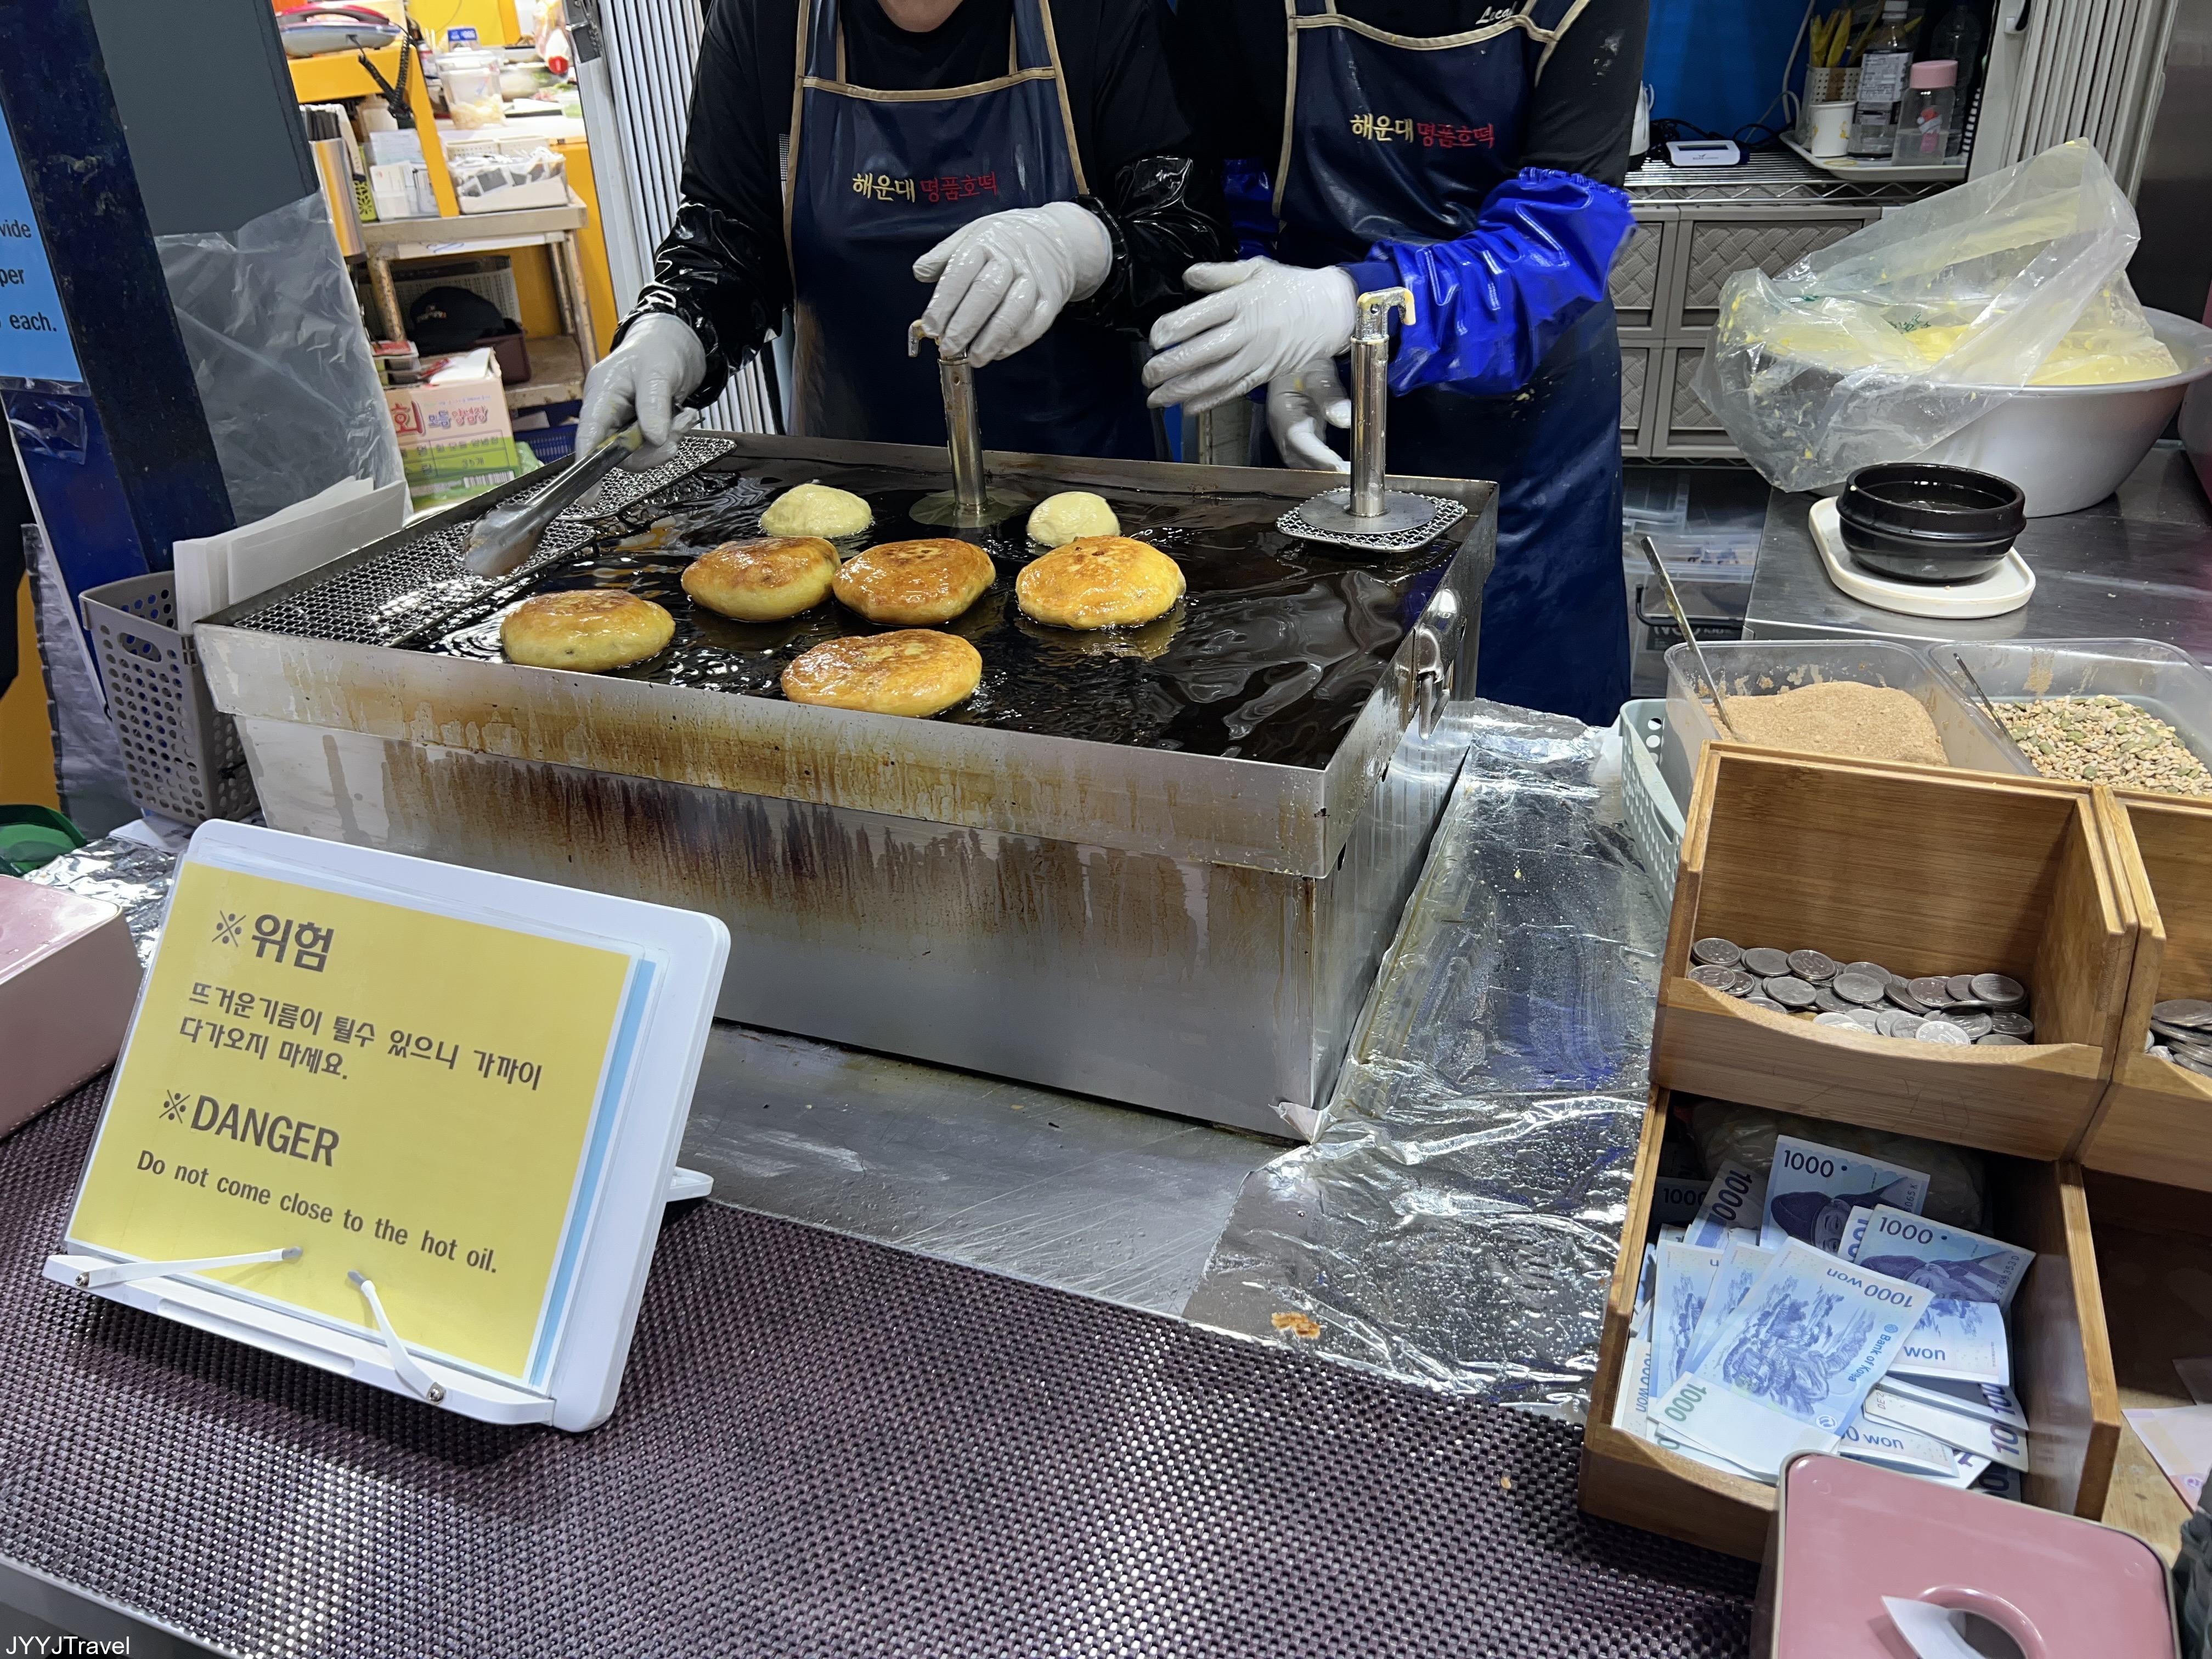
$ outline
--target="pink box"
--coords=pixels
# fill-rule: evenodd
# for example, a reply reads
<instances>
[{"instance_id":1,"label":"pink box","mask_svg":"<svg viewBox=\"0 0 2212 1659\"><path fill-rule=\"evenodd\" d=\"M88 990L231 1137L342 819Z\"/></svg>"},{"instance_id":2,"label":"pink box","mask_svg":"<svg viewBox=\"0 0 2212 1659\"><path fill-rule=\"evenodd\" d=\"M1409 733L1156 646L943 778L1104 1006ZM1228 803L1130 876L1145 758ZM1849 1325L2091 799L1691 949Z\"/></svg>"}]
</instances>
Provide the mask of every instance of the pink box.
<instances>
[{"instance_id":1,"label":"pink box","mask_svg":"<svg viewBox=\"0 0 2212 1659\"><path fill-rule=\"evenodd\" d=\"M1753 1653L1759 1659L1909 1659L1911 1651L1883 1606L1884 1596L1920 1600L1979 1613L2013 1638L2028 1659L2175 1659L2177 1646L2162 1561L2151 1547L2133 1535L2099 1523L1833 1457L1809 1455L1794 1459L1784 1471L1753 1619Z\"/></svg>"},{"instance_id":2,"label":"pink box","mask_svg":"<svg viewBox=\"0 0 2212 1659\"><path fill-rule=\"evenodd\" d=\"M122 911L112 904L12 878L0 877L0 1135L10 1132L112 1063L120 1051L142 979L141 966Z\"/></svg>"}]
</instances>

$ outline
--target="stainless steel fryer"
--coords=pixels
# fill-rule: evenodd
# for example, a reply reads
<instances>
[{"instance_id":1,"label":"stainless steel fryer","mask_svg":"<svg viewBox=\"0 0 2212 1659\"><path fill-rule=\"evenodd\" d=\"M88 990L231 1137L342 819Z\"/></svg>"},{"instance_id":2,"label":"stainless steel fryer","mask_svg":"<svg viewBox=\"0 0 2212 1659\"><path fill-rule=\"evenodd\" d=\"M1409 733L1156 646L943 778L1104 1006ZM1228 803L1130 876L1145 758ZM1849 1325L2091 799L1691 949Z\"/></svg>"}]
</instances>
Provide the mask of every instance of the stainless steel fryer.
<instances>
[{"instance_id":1,"label":"stainless steel fryer","mask_svg":"<svg viewBox=\"0 0 2212 1659\"><path fill-rule=\"evenodd\" d=\"M534 670L453 652L453 637L520 588L466 575L452 557L475 513L546 483L550 471L422 522L199 625L198 641L217 706L235 716L269 821L276 827L713 912L734 936L720 1012L724 1017L1284 1135L1310 1136L1464 749L1481 598L1495 541L1492 484L1395 477L1392 485L1455 498L1469 508L1410 595L1402 626L1361 634L1372 689L1307 752L1261 724L1240 744L1103 741L1026 719L1018 696L962 717L913 721L810 707L718 686ZM1322 474L989 453L993 486L1036 498L1062 488L1095 489L1137 521L1248 516L1255 532L1329 480ZM872 476L916 495L946 485L944 449L695 434L632 517L719 488L714 471ZM595 527L571 515L556 524L523 579L541 578L585 552ZM1222 615L1194 564L1185 655L1203 651Z\"/></svg>"}]
</instances>

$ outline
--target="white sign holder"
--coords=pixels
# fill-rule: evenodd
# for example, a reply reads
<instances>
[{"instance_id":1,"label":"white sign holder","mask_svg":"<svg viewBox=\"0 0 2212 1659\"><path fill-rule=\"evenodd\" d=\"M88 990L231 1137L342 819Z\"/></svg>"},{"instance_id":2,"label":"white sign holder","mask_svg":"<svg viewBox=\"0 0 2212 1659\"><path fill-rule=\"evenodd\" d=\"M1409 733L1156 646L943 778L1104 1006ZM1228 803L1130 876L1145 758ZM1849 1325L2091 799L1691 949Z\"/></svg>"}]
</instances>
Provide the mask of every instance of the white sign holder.
<instances>
[{"instance_id":1,"label":"white sign holder","mask_svg":"<svg viewBox=\"0 0 2212 1659\"><path fill-rule=\"evenodd\" d=\"M712 1182L675 1164L728 952L727 928L712 916L231 823L209 821L194 834L185 860L514 931L627 951L653 973L620 1088L599 1109L612 1113L594 1192L568 1218L579 1246L543 1387L529 1387L412 1347L386 1318L372 1282L352 1274L374 1328L349 1327L201 1276L212 1268L296 1258L296 1241L272 1236L267 1249L227 1256L150 1262L93 1248L76 1239L45 1263L46 1279L483 1421L586 1430L607 1419L616 1402L665 1203L704 1194ZM155 975L149 970L133 1020L133 1035Z\"/></svg>"}]
</instances>

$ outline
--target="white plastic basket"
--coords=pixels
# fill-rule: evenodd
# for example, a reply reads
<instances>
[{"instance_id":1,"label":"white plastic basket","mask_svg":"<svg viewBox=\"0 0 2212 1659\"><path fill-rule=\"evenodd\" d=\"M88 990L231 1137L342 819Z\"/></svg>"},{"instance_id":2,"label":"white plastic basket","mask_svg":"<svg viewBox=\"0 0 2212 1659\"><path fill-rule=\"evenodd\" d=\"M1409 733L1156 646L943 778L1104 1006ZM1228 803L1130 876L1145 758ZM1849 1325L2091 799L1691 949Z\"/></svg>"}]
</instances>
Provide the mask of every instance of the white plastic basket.
<instances>
[{"instance_id":1,"label":"white plastic basket","mask_svg":"<svg viewBox=\"0 0 2212 1659\"><path fill-rule=\"evenodd\" d=\"M1621 738L1624 811L1631 836L1656 891L1663 898L1673 892L1686 817L1661 773L1659 756L1666 707L1664 698L1629 701L1622 706L1615 726Z\"/></svg>"}]
</instances>

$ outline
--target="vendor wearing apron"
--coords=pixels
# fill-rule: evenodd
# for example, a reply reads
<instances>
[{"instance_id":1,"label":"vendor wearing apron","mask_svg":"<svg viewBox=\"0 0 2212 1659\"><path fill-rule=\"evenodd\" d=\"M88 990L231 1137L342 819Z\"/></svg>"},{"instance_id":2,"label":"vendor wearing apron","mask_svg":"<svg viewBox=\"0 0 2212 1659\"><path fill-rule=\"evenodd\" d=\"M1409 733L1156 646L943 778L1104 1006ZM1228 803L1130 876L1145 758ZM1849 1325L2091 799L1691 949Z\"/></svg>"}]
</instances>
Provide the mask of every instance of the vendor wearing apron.
<instances>
[{"instance_id":1,"label":"vendor wearing apron","mask_svg":"<svg viewBox=\"0 0 2212 1659\"><path fill-rule=\"evenodd\" d=\"M1151 459L1155 452L1135 363L1143 330L1180 297L1183 268L1229 252L1216 173L1193 161L1192 135L1173 94L1157 1L1034 0L716 0L695 78L681 203L648 284L610 355L590 374L578 435L579 453L635 417L650 447L629 463L641 469L665 459L678 405L703 406L791 308L795 320L793 428L811 436L938 445L945 440L933 355L908 356L908 325L920 316L945 349L973 361L985 446L1020 451Z\"/></svg>"},{"instance_id":2,"label":"vendor wearing apron","mask_svg":"<svg viewBox=\"0 0 2212 1659\"><path fill-rule=\"evenodd\" d=\"M1349 425L1349 402L1334 361L1347 348L1357 293L1404 285L1416 307L1391 363L1387 457L1393 472L1499 481L1498 560L1485 597L1478 690L1499 700L1610 724L1628 690L1628 647L1620 535L1620 347L1606 283L1614 256L1633 227L1620 189L1641 64L1645 0L1182 0L1176 21L1178 64L1208 150L1227 167L1232 198L1268 188L1279 257L1193 268L1188 284L1208 294L1154 325L1151 401L1198 410L1265 386L1273 447L1290 465L1346 468L1326 432Z\"/></svg>"}]
</instances>

